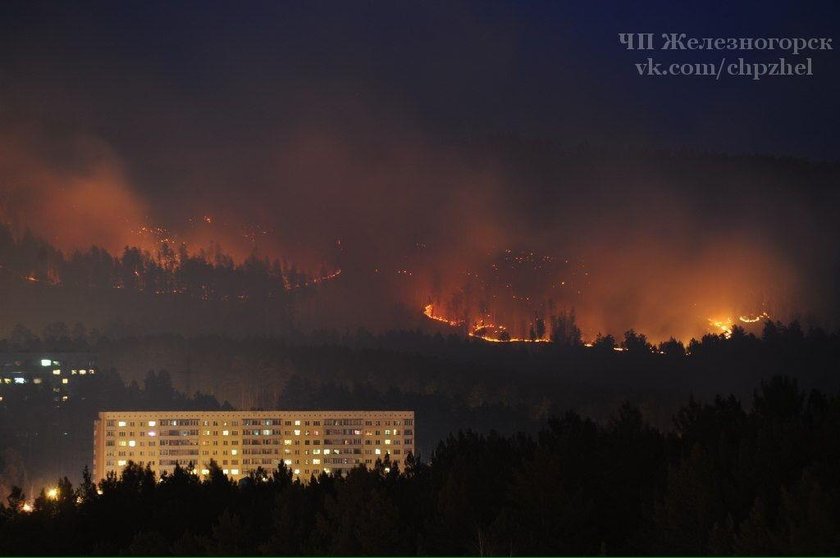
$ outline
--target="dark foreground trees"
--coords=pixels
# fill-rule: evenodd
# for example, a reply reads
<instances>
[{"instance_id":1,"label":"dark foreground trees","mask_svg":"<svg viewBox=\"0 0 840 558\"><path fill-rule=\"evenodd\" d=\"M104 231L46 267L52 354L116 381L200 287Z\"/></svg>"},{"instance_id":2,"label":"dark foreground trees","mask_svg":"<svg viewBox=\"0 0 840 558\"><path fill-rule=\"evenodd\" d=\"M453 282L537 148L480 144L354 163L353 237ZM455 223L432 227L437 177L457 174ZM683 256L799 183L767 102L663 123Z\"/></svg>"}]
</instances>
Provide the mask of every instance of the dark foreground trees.
<instances>
[{"instance_id":1,"label":"dark foreground trees","mask_svg":"<svg viewBox=\"0 0 840 558\"><path fill-rule=\"evenodd\" d=\"M345 476L320 476L305 485L294 481L287 469L256 473L238 483L230 482L213 463L209 480L202 482L185 468L160 479L135 464L96 485L88 478L77 488L62 478L55 493L41 493L34 501L33 511L23 510L29 499L18 490L10 494L0 515L0 554L126 554L143 555L332 554L347 555L472 554L477 555L620 554L838 554L840 543L840 397L817 392L801 393L792 379L774 378L757 389L748 411L733 396L705 404L690 400L675 417L673 431L665 434L647 425L638 410L626 404L604 425L570 413L549 422L536 437L459 433L441 441L428 464L408 460L403 472L379 462L373 470L355 469Z\"/></svg>"}]
</instances>

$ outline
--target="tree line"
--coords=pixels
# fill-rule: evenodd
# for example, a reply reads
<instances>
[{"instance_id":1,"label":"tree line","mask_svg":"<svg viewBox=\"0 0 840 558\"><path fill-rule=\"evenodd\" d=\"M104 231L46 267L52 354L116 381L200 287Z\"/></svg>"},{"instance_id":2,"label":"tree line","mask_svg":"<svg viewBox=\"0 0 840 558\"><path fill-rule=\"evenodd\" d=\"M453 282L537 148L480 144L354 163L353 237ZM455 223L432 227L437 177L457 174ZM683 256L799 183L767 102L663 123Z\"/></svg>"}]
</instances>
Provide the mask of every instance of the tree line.
<instances>
[{"instance_id":1,"label":"tree line","mask_svg":"<svg viewBox=\"0 0 840 558\"><path fill-rule=\"evenodd\" d=\"M0 552L4 554L251 555L376 555L727 554L837 554L840 550L840 397L815 390L805 393L791 378L775 377L756 388L748 409L733 395L702 403L692 399L680 408L669 433L650 426L634 406L625 405L603 424L570 411L546 422L536 435L459 432L441 441L427 461L410 458L402 471L386 462L340 474L322 475L302 485L281 464L276 471L258 471L236 484L211 463L209 479L201 482L187 467L157 480L151 471L132 464L121 473L96 482L87 473L78 487L61 478L54 493L40 492L28 512L23 507L31 496L13 488L0 515Z\"/></svg>"},{"instance_id":2,"label":"tree line","mask_svg":"<svg viewBox=\"0 0 840 558\"><path fill-rule=\"evenodd\" d=\"M311 278L291 264L253 254L239 265L217 245L208 250L203 249L191 254L185 244L176 245L162 240L153 252L126 246L122 254L113 255L103 248L95 246L66 255L46 241L27 231L16 237L8 226L0 222L0 273L12 278L47 285L60 285L73 289L123 289L127 291L161 295L182 295L202 300L214 300L275 299L284 297L287 291L308 285Z\"/></svg>"}]
</instances>

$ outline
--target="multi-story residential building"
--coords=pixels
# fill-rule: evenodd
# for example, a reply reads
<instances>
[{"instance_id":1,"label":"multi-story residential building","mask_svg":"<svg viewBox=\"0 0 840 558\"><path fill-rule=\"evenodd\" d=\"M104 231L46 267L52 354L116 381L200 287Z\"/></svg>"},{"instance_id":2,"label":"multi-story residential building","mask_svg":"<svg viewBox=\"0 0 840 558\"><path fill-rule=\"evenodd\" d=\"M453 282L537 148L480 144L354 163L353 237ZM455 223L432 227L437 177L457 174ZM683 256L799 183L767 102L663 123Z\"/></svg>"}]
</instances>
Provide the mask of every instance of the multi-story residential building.
<instances>
[{"instance_id":1,"label":"multi-story residential building","mask_svg":"<svg viewBox=\"0 0 840 558\"><path fill-rule=\"evenodd\" d=\"M149 466L158 476L165 472L172 473L177 463L183 467L193 463L196 474L207 476L209 461L214 460L228 476L237 481L259 467L270 472L282 462L302 481L308 481L311 475L349 469L362 465L369 467L387 456L392 465L403 466L406 455L414 453L415 443L414 411L120 411L100 412L94 426L93 474L95 479L103 479L111 471L119 473L129 461Z\"/></svg>"},{"instance_id":2,"label":"multi-story residential building","mask_svg":"<svg viewBox=\"0 0 840 558\"><path fill-rule=\"evenodd\" d=\"M90 461L89 419L78 411L87 404L83 401L95 392L100 377L95 355L87 352L45 352L0 352L0 439L7 440L31 467L24 468L24 481L29 482L28 472L34 469L45 475L49 473L52 478L77 475L83 464ZM49 447L49 462L35 467L46 455Z\"/></svg>"},{"instance_id":3,"label":"multi-story residential building","mask_svg":"<svg viewBox=\"0 0 840 558\"><path fill-rule=\"evenodd\" d=\"M58 404L66 403L74 394L74 389L81 383L88 381L96 372L93 355L86 353L62 353L42 354L20 353L0 353L0 404L24 390L30 385L45 390L50 390L54 401Z\"/></svg>"}]
</instances>

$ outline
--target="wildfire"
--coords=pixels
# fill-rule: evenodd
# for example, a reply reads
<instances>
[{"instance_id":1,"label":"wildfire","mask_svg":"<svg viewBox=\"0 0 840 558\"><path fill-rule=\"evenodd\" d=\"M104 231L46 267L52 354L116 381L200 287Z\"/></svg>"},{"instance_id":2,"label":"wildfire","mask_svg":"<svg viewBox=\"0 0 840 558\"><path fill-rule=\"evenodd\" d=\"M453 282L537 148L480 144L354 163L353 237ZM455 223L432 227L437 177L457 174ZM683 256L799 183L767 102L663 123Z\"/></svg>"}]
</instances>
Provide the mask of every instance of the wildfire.
<instances>
[{"instance_id":1,"label":"wildfire","mask_svg":"<svg viewBox=\"0 0 840 558\"><path fill-rule=\"evenodd\" d=\"M716 330L723 334L727 339L731 337L732 333L732 328L733 320L730 318L726 318L721 320L708 319L709 324Z\"/></svg>"},{"instance_id":2,"label":"wildfire","mask_svg":"<svg viewBox=\"0 0 840 558\"><path fill-rule=\"evenodd\" d=\"M540 338L535 339L510 337L505 326L488 323L482 321L474 324L468 332L468 336L489 342L498 343L539 343L550 342L550 339ZM465 321L459 320L451 320L442 316L435 315L433 304L429 304L424 307L424 315L428 318L453 327L462 327Z\"/></svg>"},{"instance_id":3,"label":"wildfire","mask_svg":"<svg viewBox=\"0 0 840 558\"><path fill-rule=\"evenodd\" d=\"M730 316L723 319L708 319L708 323L717 331L723 334L727 339L731 337L735 321ZM760 314L754 315L743 315L739 316L738 320L743 323L751 324L770 319L768 312L761 312Z\"/></svg>"},{"instance_id":4,"label":"wildfire","mask_svg":"<svg viewBox=\"0 0 840 558\"><path fill-rule=\"evenodd\" d=\"M471 337L494 343L541 343L550 342L550 339L542 338L534 339L526 338L510 337L505 326L479 321L471 325L467 334ZM707 321L713 330L721 334L728 339L732 336L733 328L736 322L730 317L718 319L709 318ZM464 327L464 320L454 320L435 313L435 305L430 303L424 307L423 313L426 318L453 327ZM756 315L740 315L737 321L750 324L770 319L769 313L763 312ZM592 348L593 342L586 342L583 347ZM614 347L615 351L625 351L623 347Z\"/></svg>"},{"instance_id":5,"label":"wildfire","mask_svg":"<svg viewBox=\"0 0 840 558\"><path fill-rule=\"evenodd\" d=\"M741 322L748 323L755 323L764 320L769 320L770 316L765 311L760 314L755 316L740 316L739 319Z\"/></svg>"},{"instance_id":6,"label":"wildfire","mask_svg":"<svg viewBox=\"0 0 840 558\"><path fill-rule=\"evenodd\" d=\"M434 314L434 304L429 304L424 307L424 314L427 318L455 327L460 327L464 323L461 321L456 321L445 318Z\"/></svg>"},{"instance_id":7,"label":"wildfire","mask_svg":"<svg viewBox=\"0 0 840 558\"><path fill-rule=\"evenodd\" d=\"M342 269L339 268L322 276L314 277L308 281L298 285L291 285L286 280L285 285L286 290L294 290L324 283L338 278L342 273Z\"/></svg>"}]
</instances>

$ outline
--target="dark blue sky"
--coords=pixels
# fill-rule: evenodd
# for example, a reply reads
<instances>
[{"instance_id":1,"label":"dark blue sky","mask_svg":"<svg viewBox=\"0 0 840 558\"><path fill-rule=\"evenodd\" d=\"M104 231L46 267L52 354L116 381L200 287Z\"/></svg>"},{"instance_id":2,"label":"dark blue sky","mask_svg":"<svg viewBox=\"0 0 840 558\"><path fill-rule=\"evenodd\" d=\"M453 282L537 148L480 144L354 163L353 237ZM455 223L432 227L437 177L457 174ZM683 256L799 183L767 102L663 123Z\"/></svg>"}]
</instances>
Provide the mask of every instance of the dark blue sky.
<instances>
[{"instance_id":1,"label":"dark blue sky","mask_svg":"<svg viewBox=\"0 0 840 558\"><path fill-rule=\"evenodd\" d=\"M618 32L684 32L694 36L831 36L839 20L837 2L697 2L590 2L364 2L234 3L218 2L69 3L5 2L0 9L0 110L5 117L32 118L48 125L88 128L141 157L150 148L142 137L176 127L173 147L200 147L203 137L216 134L232 138L232 145L274 134L305 119L342 119L349 104L363 103L376 119L428 132L458 137L504 133L551 138L562 143L609 143L698 148L731 152L764 152L835 160L840 142L837 137L840 86L837 52L813 52L815 76L808 78L725 79L719 82L701 77L642 78L632 65L647 54L625 51L617 41ZM663 60L704 61L702 53L657 53ZM777 53L744 52L744 56L761 61L774 59Z\"/></svg>"}]
</instances>

